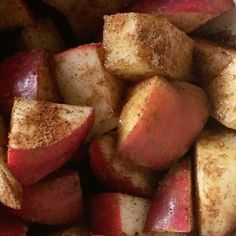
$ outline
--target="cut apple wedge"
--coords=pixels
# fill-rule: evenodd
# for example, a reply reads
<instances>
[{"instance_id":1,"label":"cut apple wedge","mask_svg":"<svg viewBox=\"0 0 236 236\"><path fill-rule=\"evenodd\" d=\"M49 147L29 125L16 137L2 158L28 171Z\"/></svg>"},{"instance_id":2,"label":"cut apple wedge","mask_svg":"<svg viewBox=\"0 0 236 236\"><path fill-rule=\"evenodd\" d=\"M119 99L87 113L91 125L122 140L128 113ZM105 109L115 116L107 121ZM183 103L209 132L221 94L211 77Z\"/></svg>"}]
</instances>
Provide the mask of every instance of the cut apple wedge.
<instances>
[{"instance_id":1,"label":"cut apple wedge","mask_svg":"<svg viewBox=\"0 0 236 236\"><path fill-rule=\"evenodd\" d=\"M29 26L27 25L32 25L33 23L32 15L25 1L26 0L1 0L0 9L0 16L1 14L0 21L0 30L3 30L11 28Z\"/></svg>"},{"instance_id":2,"label":"cut apple wedge","mask_svg":"<svg viewBox=\"0 0 236 236\"><path fill-rule=\"evenodd\" d=\"M23 189L23 197L22 208L14 212L23 219L30 221L53 225L62 224L68 224L80 219L82 215L83 204L80 186L80 181L78 173L74 171L59 171L34 184L30 186L25 186Z\"/></svg>"},{"instance_id":3,"label":"cut apple wedge","mask_svg":"<svg viewBox=\"0 0 236 236\"><path fill-rule=\"evenodd\" d=\"M192 63L193 41L188 36L173 25L166 19L163 17L151 14L131 13L120 13L104 17L103 44L106 52L105 55L105 65L109 71L121 78L136 81L160 74L167 77L177 80L182 80L189 81Z\"/></svg>"},{"instance_id":4,"label":"cut apple wedge","mask_svg":"<svg viewBox=\"0 0 236 236\"><path fill-rule=\"evenodd\" d=\"M93 122L94 114L94 110L89 107L84 107L60 104L51 103L43 101L36 101L28 99L16 98L14 103L11 120L11 125L9 137L8 154L8 165L14 176L24 185L28 185L34 183L56 169L63 165L77 149L82 141L86 136Z\"/></svg>"},{"instance_id":5,"label":"cut apple wedge","mask_svg":"<svg viewBox=\"0 0 236 236\"><path fill-rule=\"evenodd\" d=\"M7 210L6 208L2 207L0 209L0 236L24 236L28 235L26 234L28 230L29 226L29 224L25 222L18 218Z\"/></svg>"},{"instance_id":6,"label":"cut apple wedge","mask_svg":"<svg viewBox=\"0 0 236 236\"><path fill-rule=\"evenodd\" d=\"M149 200L128 195L117 193L107 193L93 196L89 200L89 209L91 230L94 234L107 235L123 235L121 234L130 235L135 235L136 233L140 233L144 231L144 227L147 214L149 206Z\"/></svg>"},{"instance_id":7,"label":"cut apple wedge","mask_svg":"<svg viewBox=\"0 0 236 236\"><path fill-rule=\"evenodd\" d=\"M60 101L60 99L57 87L50 73L48 62L48 57L44 50L40 49L36 49L29 52L24 52L18 53L4 60L0 65L0 106L6 113L10 113L12 108L14 97L22 97L43 100L48 100L54 102Z\"/></svg>"},{"instance_id":8,"label":"cut apple wedge","mask_svg":"<svg viewBox=\"0 0 236 236\"><path fill-rule=\"evenodd\" d=\"M95 119L93 128L92 128L90 136L94 136L101 135L117 127L119 114L119 106L122 94L123 84L120 80L116 78L105 69L103 65L104 59L104 51L101 44L89 44L87 45L83 45L66 51L56 55L55 58L55 66L56 78L62 95L66 103L76 105L80 105L91 106L95 108Z\"/></svg>"},{"instance_id":9,"label":"cut apple wedge","mask_svg":"<svg viewBox=\"0 0 236 236\"><path fill-rule=\"evenodd\" d=\"M224 127L220 127L216 128L216 124L214 129L210 128L206 129L201 135L196 144L195 169L195 175L197 195L197 201L198 205L196 209L197 210L199 231L200 235L205 236L218 236L229 235L235 229L236 221L236 175L235 167L236 165L236 131L231 130Z\"/></svg>"},{"instance_id":10,"label":"cut apple wedge","mask_svg":"<svg viewBox=\"0 0 236 236\"><path fill-rule=\"evenodd\" d=\"M8 168L7 164L5 162L6 159L5 154L1 149L1 146L0 149L0 202L10 208L16 209L20 209L21 208L22 196L22 188L21 186L11 173Z\"/></svg>"},{"instance_id":11,"label":"cut apple wedge","mask_svg":"<svg viewBox=\"0 0 236 236\"><path fill-rule=\"evenodd\" d=\"M192 200L191 168L190 160L182 160L181 162L172 167L164 178L160 183L155 195L151 202L147 218L146 227L147 232L179 232L188 233L192 231L193 227Z\"/></svg>"},{"instance_id":12,"label":"cut apple wedge","mask_svg":"<svg viewBox=\"0 0 236 236\"><path fill-rule=\"evenodd\" d=\"M144 81L135 87L122 111L118 128L119 133L118 146L119 153L125 158L130 159L143 166L155 169L165 169L169 167L172 162L177 160L185 154L196 137L203 127L208 117L208 100L203 90L197 86L183 82L174 82L170 83L162 77L158 76Z\"/></svg>"},{"instance_id":13,"label":"cut apple wedge","mask_svg":"<svg viewBox=\"0 0 236 236\"><path fill-rule=\"evenodd\" d=\"M134 1L133 5L129 11L137 12L150 13L164 16L180 29L186 32L190 32L197 28L209 20L228 10L234 6L233 1L231 0L213 0L215 1L207 0L180 0L176 1L170 0L138 0Z\"/></svg>"},{"instance_id":14,"label":"cut apple wedge","mask_svg":"<svg viewBox=\"0 0 236 236\"><path fill-rule=\"evenodd\" d=\"M196 76L201 80L197 81L206 92L209 98L210 103L211 107L211 115L222 124L227 127L236 130L236 115L235 110L236 102L236 76L235 78L236 70L236 49L229 49L205 40L196 40L195 47L195 70Z\"/></svg>"},{"instance_id":15,"label":"cut apple wedge","mask_svg":"<svg viewBox=\"0 0 236 236\"><path fill-rule=\"evenodd\" d=\"M116 133L112 133L99 137L98 137L91 142L89 152L90 164L93 172L101 183L113 191L128 193L137 196L149 197L153 195L158 181L158 176L156 172L146 168L141 167L130 161L121 157L117 152L116 147Z\"/></svg>"},{"instance_id":16,"label":"cut apple wedge","mask_svg":"<svg viewBox=\"0 0 236 236\"><path fill-rule=\"evenodd\" d=\"M56 27L51 19L45 18L39 20L35 22L34 26L29 26L22 29L21 33L19 36L18 41L19 49L24 50L31 50L33 49L40 48L44 49L49 52L53 53L57 53L63 50L64 47L64 43Z\"/></svg>"}]
</instances>

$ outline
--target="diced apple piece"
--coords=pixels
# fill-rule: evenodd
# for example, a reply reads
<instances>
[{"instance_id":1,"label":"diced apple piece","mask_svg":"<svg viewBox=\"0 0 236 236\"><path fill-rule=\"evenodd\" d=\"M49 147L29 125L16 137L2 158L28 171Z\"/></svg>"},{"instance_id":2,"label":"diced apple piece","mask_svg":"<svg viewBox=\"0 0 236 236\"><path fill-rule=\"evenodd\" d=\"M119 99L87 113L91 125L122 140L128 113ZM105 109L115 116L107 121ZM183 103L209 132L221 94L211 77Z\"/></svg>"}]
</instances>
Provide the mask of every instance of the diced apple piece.
<instances>
[{"instance_id":1,"label":"diced apple piece","mask_svg":"<svg viewBox=\"0 0 236 236\"><path fill-rule=\"evenodd\" d=\"M201 85L205 90L209 98L211 107L211 114L214 118L227 127L234 129L236 129L236 90L235 92L236 84L236 50L223 48L216 44L211 43L206 41L201 41L196 41L195 52L196 56L195 61L197 76L201 78L200 81Z\"/></svg>"},{"instance_id":2,"label":"diced apple piece","mask_svg":"<svg viewBox=\"0 0 236 236\"><path fill-rule=\"evenodd\" d=\"M207 0L180 0L176 1L170 0L136 0L130 10L131 11L137 12L150 13L164 16L180 29L186 32L190 32L197 28L209 20L230 9L234 5L232 0L219 0L215 1Z\"/></svg>"},{"instance_id":3,"label":"diced apple piece","mask_svg":"<svg viewBox=\"0 0 236 236\"><path fill-rule=\"evenodd\" d=\"M103 35L103 42L106 53L105 54L105 65L111 72L120 77L131 80L138 80L159 74L178 80L189 80L192 62L193 42L190 38L178 29L163 17L150 14L132 13L124 13L107 16L103 19L105 20Z\"/></svg>"},{"instance_id":4,"label":"diced apple piece","mask_svg":"<svg viewBox=\"0 0 236 236\"><path fill-rule=\"evenodd\" d=\"M103 134L111 130L117 126L119 114L118 111L120 101L122 93L122 82L106 71L103 65L103 58L104 52L101 44L90 44L77 47L58 54L55 57L55 69L57 81L62 95L66 103L77 105L86 105L94 107L96 112L95 115L95 121L90 136L94 136Z\"/></svg>"},{"instance_id":5,"label":"diced apple piece","mask_svg":"<svg viewBox=\"0 0 236 236\"><path fill-rule=\"evenodd\" d=\"M47 54L41 49L36 49L29 52L22 52L14 55L6 59L0 66L0 105L4 110L5 112L10 113L12 108L14 97L22 97L42 100L57 101L59 100L58 90L52 77L49 70L48 59Z\"/></svg>"},{"instance_id":6,"label":"diced apple piece","mask_svg":"<svg viewBox=\"0 0 236 236\"><path fill-rule=\"evenodd\" d=\"M143 232L146 218L149 206L149 200L128 195L117 193L105 193L100 195L92 196L89 200L89 209L91 230L94 234L111 235L119 235L123 234L134 235L139 232Z\"/></svg>"},{"instance_id":7,"label":"diced apple piece","mask_svg":"<svg viewBox=\"0 0 236 236\"><path fill-rule=\"evenodd\" d=\"M14 176L24 185L28 185L34 183L56 169L63 165L71 157L87 134L91 125L92 125L94 113L92 108L60 104L56 104L43 101L36 101L28 99L16 98L14 104L12 114L8 150L8 165Z\"/></svg>"},{"instance_id":8,"label":"diced apple piece","mask_svg":"<svg viewBox=\"0 0 236 236\"><path fill-rule=\"evenodd\" d=\"M7 141L7 131L5 122L2 116L0 114L0 148L2 148L6 145Z\"/></svg>"},{"instance_id":9,"label":"diced apple piece","mask_svg":"<svg viewBox=\"0 0 236 236\"><path fill-rule=\"evenodd\" d=\"M30 221L37 222L45 224L50 224L54 225L59 224L66 224L71 223L80 218L82 214L83 205L81 192L79 175L74 171L59 171L32 185L23 188L23 197L22 208L14 212L18 215L23 219Z\"/></svg>"},{"instance_id":10,"label":"diced apple piece","mask_svg":"<svg viewBox=\"0 0 236 236\"><path fill-rule=\"evenodd\" d=\"M92 169L94 173L100 182L114 191L128 193L134 195L148 197L153 196L158 179L157 173L149 169L138 166L134 163L122 158L116 151L116 137L115 133L111 133L94 139L90 145L90 149L89 153L90 163Z\"/></svg>"},{"instance_id":11,"label":"diced apple piece","mask_svg":"<svg viewBox=\"0 0 236 236\"><path fill-rule=\"evenodd\" d=\"M6 163L5 162L6 159L5 154L0 147L0 202L5 205L11 208L18 209L22 208L21 207L22 194L22 190L21 186L11 173L8 168Z\"/></svg>"},{"instance_id":12,"label":"diced apple piece","mask_svg":"<svg viewBox=\"0 0 236 236\"><path fill-rule=\"evenodd\" d=\"M170 83L161 76L149 79L144 81L135 87L122 111L118 128L119 133L118 146L119 153L125 158L130 159L143 166L159 170L168 168L171 163L177 160L185 154L196 137L203 127L208 117L208 100L203 90L197 86L183 82L174 82Z\"/></svg>"},{"instance_id":13,"label":"diced apple piece","mask_svg":"<svg viewBox=\"0 0 236 236\"><path fill-rule=\"evenodd\" d=\"M28 8L24 0L1 0L0 9L0 16L1 14L0 23L0 30L8 29L11 28L28 26L33 24L33 21L31 13Z\"/></svg>"},{"instance_id":14,"label":"diced apple piece","mask_svg":"<svg viewBox=\"0 0 236 236\"><path fill-rule=\"evenodd\" d=\"M196 208L198 217L199 233L203 236L219 236L228 235L235 229L236 221L236 181L235 183L236 173L235 169L236 163L236 132L224 127L215 128L213 129L206 129L201 135L196 144L196 155L195 159L196 165L195 170L198 208Z\"/></svg>"},{"instance_id":15,"label":"diced apple piece","mask_svg":"<svg viewBox=\"0 0 236 236\"><path fill-rule=\"evenodd\" d=\"M26 235L28 228L28 224L23 221L20 219L19 219L14 215L8 212L6 208L1 207L0 212L0 236L26 236Z\"/></svg>"},{"instance_id":16,"label":"diced apple piece","mask_svg":"<svg viewBox=\"0 0 236 236\"><path fill-rule=\"evenodd\" d=\"M191 170L191 165L189 160L182 160L181 162L172 167L164 178L161 182L153 199L152 199L147 218L146 227L147 232L182 232L187 233L192 231L193 227L192 202Z\"/></svg>"},{"instance_id":17,"label":"diced apple piece","mask_svg":"<svg viewBox=\"0 0 236 236\"><path fill-rule=\"evenodd\" d=\"M27 50L29 50L37 48L42 48L52 53L57 53L63 50L64 46L63 40L62 39L56 27L53 22L49 19L43 19L39 20L33 25L35 26L29 26L25 28L22 30L18 40L20 49Z\"/></svg>"}]
</instances>

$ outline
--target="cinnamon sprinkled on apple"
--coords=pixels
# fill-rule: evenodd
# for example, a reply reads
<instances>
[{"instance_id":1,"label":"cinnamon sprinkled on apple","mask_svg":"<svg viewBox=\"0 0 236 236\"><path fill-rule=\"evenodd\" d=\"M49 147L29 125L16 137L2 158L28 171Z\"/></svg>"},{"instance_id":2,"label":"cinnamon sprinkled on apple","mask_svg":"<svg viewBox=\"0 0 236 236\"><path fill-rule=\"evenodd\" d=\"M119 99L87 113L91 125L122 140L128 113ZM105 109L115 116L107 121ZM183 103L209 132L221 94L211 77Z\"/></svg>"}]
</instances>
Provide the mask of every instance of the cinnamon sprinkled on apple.
<instances>
[{"instance_id":1,"label":"cinnamon sprinkled on apple","mask_svg":"<svg viewBox=\"0 0 236 236\"><path fill-rule=\"evenodd\" d=\"M11 130L9 137L9 143L11 147L19 147L24 149L33 148L37 148L45 145L49 145L61 139L70 133L76 125L81 122L77 117L84 112L81 107L59 104L55 104L43 101L37 101L22 99L17 98L15 101L13 109L12 125Z\"/></svg>"}]
</instances>

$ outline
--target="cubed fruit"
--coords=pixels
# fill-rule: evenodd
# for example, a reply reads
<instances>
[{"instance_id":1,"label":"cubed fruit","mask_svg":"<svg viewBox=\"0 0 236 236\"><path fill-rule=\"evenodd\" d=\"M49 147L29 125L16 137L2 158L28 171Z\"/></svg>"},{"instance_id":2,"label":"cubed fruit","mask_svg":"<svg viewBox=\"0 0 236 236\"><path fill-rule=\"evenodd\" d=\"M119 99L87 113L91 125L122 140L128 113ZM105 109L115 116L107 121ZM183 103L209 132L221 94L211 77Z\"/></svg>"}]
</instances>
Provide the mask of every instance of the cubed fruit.
<instances>
[{"instance_id":1,"label":"cubed fruit","mask_svg":"<svg viewBox=\"0 0 236 236\"><path fill-rule=\"evenodd\" d=\"M56 78L62 95L66 103L77 105L87 105L95 108L95 121L90 136L94 136L103 134L111 130L117 126L119 114L118 110L122 92L123 85L122 82L106 71L103 65L103 58L104 52L101 44L90 44L77 47L58 54L55 57L55 68Z\"/></svg>"},{"instance_id":2,"label":"cubed fruit","mask_svg":"<svg viewBox=\"0 0 236 236\"><path fill-rule=\"evenodd\" d=\"M26 236L26 235L29 225L25 222L20 219L19 219L14 215L11 213L6 209L2 207L0 209L0 236Z\"/></svg>"},{"instance_id":3,"label":"cubed fruit","mask_svg":"<svg viewBox=\"0 0 236 236\"><path fill-rule=\"evenodd\" d=\"M39 20L33 25L35 26L29 26L22 29L21 33L18 39L19 48L22 50L29 50L37 48L42 48L49 52L53 53L57 53L63 50L64 46L63 40L62 39L56 27L53 22L49 19L43 19Z\"/></svg>"},{"instance_id":4,"label":"cubed fruit","mask_svg":"<svg viewBox=\"0 0 236 236\"><path fill-rule=\"evenodd\" d=\"M5 154L1 148L0 149L0 202L8 207L15 209L19 209L21 208L22 196L22 188L21 186L9 170L7 165L5 162L6 159ZM0 230L1 232L1 227Z\"/></svg>"},{"instance_id":5,"label":"cubed fruit","mask_svg":"<svg viewBox=\"0 0 236 236\"><path fill-rule=\"evenodd\" d=\"M22 208L14 212L23 219L30 221L37 222L45 224L50 224L54 225L59 224L68 224L73 222L76 220L81 218L82 214L83 205L81 192L80 185L80 180L77 172L73 171L59 171L32 185L23 188L23 197Z\"/></svg>"},{"instance_id":6,"label":"cubed fruit","mask_svg":"<svg viewBox=\"0 0 236 236\"><path fill-rule=\"evenodd\" d=\"M52 77L49 70L48 59L47 55L44 50L40 49L36 49L29 52L22 52L14 55L8 58L0 64L0 106L5 112L10 113L12 108L14 97L22 97L42 100L57 101L59 100L58 90Z\"/></svg>"},{"instance_id":7,"label":"cubed fruit","mask_svg":"<svg viewBox=\"0 0 236 236\"><path fill-rule=\"evenodd\" d=\"M105 20L103 35L103 42L106 53L105 54L105 66L113 73L119 77L135 81L155 75L159 74L178 80L189 80L192 62L193 42L187 35L179 30L166 19L163 17L150 14L132 13L123 13L107 16L103 19Z\"/></svg>"},{"instance_id":8,"label":"cubed fruit","mask_svg":"<svg viewBox=\"0 0 236 236\"><path fill-rule=\"evenodd\" d=\"M158 178L157 173L149 169L138 166L134 163L126 159L124 159L117 153L116 146L116 133L112 133L102 136L98 137L91 142L90 147L90 156L89 154L91 168L98 179L100 183L107 187L113 191L128 193L133 195L140 196L149 197L153 195L157 184Z\"/></svg>"},{"instance_id":9,"label":"cubed fruit","mask_svg":"<svg viewBox=\"0 0 236 236\"><path fill-rule=\"evenodd\" d=\"M228 235L235 229L236 221L236 181L235 183L236 173L235 169L236 163L236 132L224 127L213 128L215 129L210 128L205 130L201 135L196 144L195 169L197 196L197 209L199 232L201 236L219 236Z\"/></svg>"},{"instance_id":10,"label":"cubed fruit","mask_svg":"<svg viewBox=\"0 0 236 236\"><path fill-rule=\"evenodd\" d=\"M174 82L170 83L161 76L149 79L144 81L135 87L122 111L118 128L118 152L125 158L130 159L143 166L159 170L168 168L172 162L177 160L185 154L196 137L203 127L208 117L208 100L203 90L197 86L183 82Z\"/></svg>"},{"instance_id":11,"label":"cubed fruit","mask_svg":"<svg viewBox=\"0 0 236 236\"><path fill-rule=\"evenodd\" d=\"M149 206L149 200L119 193L105 193L100 195L92 196L89 200L89 210L91 230L94 234L107 235L120 235L122 234L135 235L135 233L144 232L144 226Z\"/></svg>"},{"instance_id":12,"label":"cubed fruit","mask_svg":"<svg viewBox=\"0 0 236 236\"><path fill-rule=\"evenodd\" d=\"M87 107L83 107L70 105L50 103L43 101L36 101L28 99L17 98L14 103L11 120L11 125L9 137L8 154L8 165L14 176L24 185L28 185L34 183L56 169L63 165L71 157L87 134L92 124L94 116L93 108Z\"/></svg>"},{"instance_id":13,"label":"cubed fruit","mask_svg":"<svg viewBox=\"0 0 236 236\"><path fill-rule=\"evenodd\" d=\"M1 0L0 9L0 30L2 30L11 28L28 26L33 24L33 21L31 13L28 8L25 2L25 0Z\"/></svg>"},{"instance_id":14,"label":"cubed fruit","mask_svg":"<svg viewBox=\"0 0 236 236\"><path fill-rule=\"evenodd\" d=\"M2 148L6 145L7 141L7 131L6 124L4 119L0 114L0 148Z\"/></svg>"},{"instance_id":15,"label":"cubed fruit","mask_svg":"<svg viewBox=\"0 0 236 236\"><path fill-rule=\"evenodd\" d=\"M195 69L197 77L201 78L199 82L208 95L211 107L211 114L214 118L227 127L234 129L236 129L236 115L235 111L236 97L236 75L236 50L224 48L216 44L205 41L197 40L195 48Z\"/></svg>"},{"instance_id":16,"label":"cubed fruit","mask_svg":"<svg viewBox=\"0 0 236 236\"><path fill-rule=\"evenodd\" d=\"M192 195L191 172L191 165L189 160L183 160L171 168L158 187L157 191L153 199L152 199L148 214L146 225L146 230L149 232L183 232L187 233L192 231L193 227L192 202Z\"/></svg>"},{"instance_id":17,"label":"cubed fruit","mask_svg":"<svg viewBox=\"0 0 236 236\"><path fill-rule=\"evenodd\" d=\"M234 6L234 5L232 0L217 0L213 1L209 0L180 0L176 1L170 0L136 0L130 10L131 11L147 13L151 13L164 16L180 29L186 32L190 32L197 28L209 20L228 10Z\"/></svg>"}]
</instances>

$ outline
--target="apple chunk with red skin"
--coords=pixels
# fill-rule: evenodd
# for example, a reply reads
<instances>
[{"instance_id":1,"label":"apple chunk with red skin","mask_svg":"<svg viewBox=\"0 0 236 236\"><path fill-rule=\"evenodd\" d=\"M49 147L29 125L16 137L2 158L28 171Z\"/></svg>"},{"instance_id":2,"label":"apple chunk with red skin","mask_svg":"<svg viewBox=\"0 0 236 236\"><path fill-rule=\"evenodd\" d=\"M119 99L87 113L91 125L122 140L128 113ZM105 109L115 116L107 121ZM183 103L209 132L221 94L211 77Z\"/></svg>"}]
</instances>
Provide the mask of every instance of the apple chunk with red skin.
<instances>
[{"instance_id":1,"label":"apple chunk with red skin","mask_svg":"<svg viewBox=\"0 0 236 236\"><path fill-rule=\"evenodd\" d=\"M149 197L153 195L157 184L158 177L156 172L146 168L139 166L132 162L126 159L124 159L117 153L116 148L116 133L111 133L106 135L98 137L91 142L89 152L89 158L91 167L93 172L100 182L100 183L114 191L122 192L132 194L138 196Z\"/></svg>"},{"instance_id":2,"label":"apple chunk with red skin","mask_svg":"<svg viewBox=\"0 0 236 236\"><path fill-rule=\"evenodd\" d=\"M117 127L119 115L119 107L123 91L123 85L122 81L116 78L106 70L103 64L104 62L104 51L102 44L95 43L89 44L70 49L58 54L54 56L55 62L55 73L58 85L62 95L66 103L76 105L85 105L95 107L95 118L93 127L90 136L95 137L93 136L101 135Z\"/></svg>"},{"instance_id":3,"label":"apple chunk with red skin","mask_svg":"<svg viewBox=\"0 0 236 236\"><path fill-rule=\"evenodd\" d=\"M9 212L7 208L1 207L0 210L0 236L26 236L26 235L29 225L25 222L18 218L13 214Z\"/></svg>"},{"instance_id":4,"label":"apple chunk with red skin","mask_svg":"<svg viewBox=\"0 0 236 236\"><path fill-rule=\"evenodd\" d=\"M172 167L164 178L161 182L153 199L152 199L148 214L146 225L146 230L154 232L182 232L187 233L192 231L192 223L193 219L192 212L192 197L191 174L191 167L190 160L182 160L181 162Z\"/></svg>"},{"instance_id":5,"label":"apple chunk with red skin","mask_svg":"<svg viewBox=\"0 0 236 236\"><path fill-rule=\"evenodd\" d=\"M131 235L135 235L135 233L139 233L143 232L146 218L150 202L146 199L141 198L119 193L105 193L100 195L92 196L89 200L89 210L91 230L94 234L107 235L119 235L124 234Z\"/></svg>"},{"instance_id":6,"label":"apple chunk with red skin","mask_svg":"<svg viewBox=\"0 0 236 236\"><path fill-rule=\"evenodd\" d=\"M156 76L141 83L135 87L122 111L118 128L119 133L118 148L119 153L125 158L133 160L140 165L155 169L167 169L172 162L177 160L184 155L196 137L203 127L208 117L208 100L203 90L197 86L182 82L174 82L170 83L161 76Z\"/></svg>"},{"instance_id":7,"label":"apple chunk with red skin","mask_svg":"<svg viewBox=\"0 0 236 236\"><path fill-rule=\"evenodd\" d=\"M165 16L168 19L175 25L182 30L186 32L190 32L197 28L209 20L215 17L228 10L234 6L233 0L213 0L215 1L209 0L180 0L176 1L170 0L136 0L130 9L131 11L147 13L151 13Z\"/></svg>"},{"instance_id":8,"label":"apple chunk with red skin","mask_svg":"<svg viewBox=\"0 0 236 236\"><path fill-rule=\"evenodd\" d=\"M36 49L31 51L18 53L6 59L1 63L0 68L0 106L6 113L10 113L13 105L14 97L22 97L43 100L48 100L56 103L60 99L57 87L50 73L48 62L48 56L43 49Z\"/></svg>"},{"instance_id":9,"label":"apple chunk with red skin","mask_svg":"<svg viewBox=\"0 0 236 236\"><path fill-rule=\"evenodd\" d=\"M73 222L76 220L81 218L82 214L83 204L81 191L80 186L80 181L79 176L77 172L73 171L65 170L67 171L59 171L45 178L34 184L23 188L23 197L22 208L14 212L23 219L30 221L37 222L45 224L68 224Z\"/></svg>"},{"instance_id":10,"label":"apple chunk with red skin","mask_svg":"<svg viewBox=\"0 0 236 236\"><path fill-rule=\"evenodd\" d=\"M46 102L20 98L16 98L14 103L11 120L11 125L9 137L8 154L8 164L9 168L15 177L24 185L28 185L34 183L56 169L63 165L71 157L87 134L92 124L94 116L94 110L89 107L84 107Z\"/></svg>"}]
</instances>

